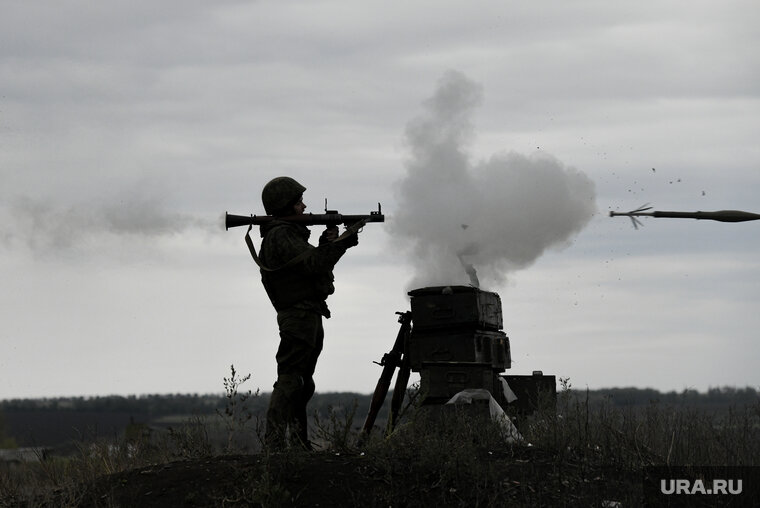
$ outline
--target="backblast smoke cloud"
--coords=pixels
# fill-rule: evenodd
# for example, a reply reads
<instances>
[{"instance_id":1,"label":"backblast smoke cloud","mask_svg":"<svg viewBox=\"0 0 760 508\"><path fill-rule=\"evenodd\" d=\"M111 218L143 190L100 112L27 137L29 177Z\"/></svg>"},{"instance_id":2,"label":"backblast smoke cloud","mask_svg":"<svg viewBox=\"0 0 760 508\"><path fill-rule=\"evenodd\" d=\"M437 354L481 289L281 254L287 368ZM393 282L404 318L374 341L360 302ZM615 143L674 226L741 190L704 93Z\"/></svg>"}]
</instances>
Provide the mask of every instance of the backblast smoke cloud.
<instances>
[{"instance_id":1,"label":"backblast smoke cloud","mask_svg":"<svg viewBox=\"0 0 760 508\"><path fill-rule=\"evenodd\" d=\"M474 164L467 149L473 135L471 114L482 102L482 87L458 72L450 71L441 78L433 95L423 102L423 112L408 123L405 132L410 151L405 177L396 184L397 208L389 225L390 232L415 269L415 275L408 287L457 284L477 284L478 279L485 285L504 283L510 272L530 266L547 248L563 248L589 221L596 210L594 184L586 175L545 153L523 155L513 152L499 153ZM469 265L477 269L477 279L466 272Z\"/></svg>"}]
</instances>

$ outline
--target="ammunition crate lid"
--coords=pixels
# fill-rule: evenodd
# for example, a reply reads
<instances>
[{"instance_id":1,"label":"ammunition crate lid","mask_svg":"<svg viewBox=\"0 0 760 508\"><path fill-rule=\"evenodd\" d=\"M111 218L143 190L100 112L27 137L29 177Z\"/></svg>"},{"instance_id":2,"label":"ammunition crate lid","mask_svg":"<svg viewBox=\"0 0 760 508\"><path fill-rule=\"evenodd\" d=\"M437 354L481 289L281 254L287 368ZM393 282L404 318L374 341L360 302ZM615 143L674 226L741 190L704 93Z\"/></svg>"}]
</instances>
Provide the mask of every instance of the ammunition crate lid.
<instances>
[{"instance_id":1,"label":"ammunition crate lid","mask_svg":"<svg viewBox=\"0 0 760 508\"><path fill-rule=\"evenodd\" d=\"M471 286L453 285L451 286L436 286L419 288L408 292L408 295L412 297L423 296L468 293L480 293L485 291Z\"/></svg>"},{"instance_id":2,"label":"ammunition crate lid","mask_svg":"<svg viewBox=\"0 0 760 508\"><path fill-rule=\"evenodd\" d=\"M409 292L411 299L411 307L414 330L436 329L445 328L449 329L467 327L474 329L499 330L503 328L501 301L497 293L484 291L477 288L466 286L437 286L417 289Z\"/></svg>"}]
</instances>

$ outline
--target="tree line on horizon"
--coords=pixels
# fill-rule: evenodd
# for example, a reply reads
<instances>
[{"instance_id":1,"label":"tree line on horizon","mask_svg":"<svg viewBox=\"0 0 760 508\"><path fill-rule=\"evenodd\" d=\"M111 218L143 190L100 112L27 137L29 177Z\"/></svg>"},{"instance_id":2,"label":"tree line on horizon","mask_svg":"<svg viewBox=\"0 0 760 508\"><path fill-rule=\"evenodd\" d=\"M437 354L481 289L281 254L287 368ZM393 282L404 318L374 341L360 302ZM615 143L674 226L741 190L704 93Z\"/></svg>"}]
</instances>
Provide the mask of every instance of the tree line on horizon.
<instances>
[{"instance_id":1,"label":"tree line on horizon","mask_svg":"<svg viewBox=\"0 0 760 508\"><path fill-rule=\"evenodd\" d=\"M228 398L223 394L176 394L121 395L7 399L0 401L0 413L23 411L65 412L70 411L134 413L155 416L181 414L209 414L225 407ZM710 388L705 392L689 389L678 391L661 392L655 389L630 387L591 390L569 389L573 396L586 399L591 403L607 403L616 406L640 406L654 403L700 407L752 404L760 402L760 390L748 386L743 388L731 387ZM355 404L360 408L369 406L372 395L352 392L317 392L312 400L311 409L320 411L330 406L351 406ZM249 397L249 409L253 412L267 407L270 393L266 392Z\"/></svg>"},{"instance_id":2,"label":"tree line on horizon","mask_svg":"<svg viewBox=\"0 0 760 508\"><path fill-rule=\"evenodd\" d=\"M0 448L48 445L84 438L120 434L128 425L141 424L165 428L195 417L215 419L222 415L231 399L224 394L154 394L150 395L40 398L36 399L14 399L0 401ZM634 411L652 406L680 408L714 414L727 413L733 408L760 405L760 391L752 387L738 388L727 387L710 389L704 393L693 390L662 392L653 389L621 388L598 390L579 390L563 385L563 395L590 407L611 407ZM316 393L309 405L309 415L327 419L332 414L352 415L353 423L360 424L368 413L372 395L352 392ZM245 412L259 418L266 414L270 393L256 393L245 399ZM378 422L386 421L391 391L378 417Z\"/></svg>"}]
</instances>

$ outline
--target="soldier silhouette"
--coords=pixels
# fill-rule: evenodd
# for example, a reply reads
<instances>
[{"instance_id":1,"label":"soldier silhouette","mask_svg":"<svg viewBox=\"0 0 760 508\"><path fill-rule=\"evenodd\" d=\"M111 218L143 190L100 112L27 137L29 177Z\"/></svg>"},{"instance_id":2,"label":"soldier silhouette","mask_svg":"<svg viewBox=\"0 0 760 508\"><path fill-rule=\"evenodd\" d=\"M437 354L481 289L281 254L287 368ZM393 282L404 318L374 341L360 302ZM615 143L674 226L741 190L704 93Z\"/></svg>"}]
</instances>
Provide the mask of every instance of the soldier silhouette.
<instances>
[{"instance_id":1,"label":"soldier silhouette","mask_svg":"<svg viewBox=\"0 0 760 508\"><path fill-rule=\"evenodd\" d=\"M276 355L277 375L267 412L265 440L270 449L283 449L289 441L310 449L306 408L316 389L313 377L324 340L323 318L330 318L330 313L325 299L335 291L333 268L349 248L358 244L358 233L341 237L337 242L339 232L337 226L326 227L316 247L309 243L310 231L306 226L281 219L304 214L303 192L307 189L291 177L277 177L267 183L262 190L262 201L267 214L274 216L274 220L259 227L262 241L257 260L250 237L251 225L248 229L245 239L260 268L262 283L277 313L280 341Z\"/></svg>"}]
</instances>

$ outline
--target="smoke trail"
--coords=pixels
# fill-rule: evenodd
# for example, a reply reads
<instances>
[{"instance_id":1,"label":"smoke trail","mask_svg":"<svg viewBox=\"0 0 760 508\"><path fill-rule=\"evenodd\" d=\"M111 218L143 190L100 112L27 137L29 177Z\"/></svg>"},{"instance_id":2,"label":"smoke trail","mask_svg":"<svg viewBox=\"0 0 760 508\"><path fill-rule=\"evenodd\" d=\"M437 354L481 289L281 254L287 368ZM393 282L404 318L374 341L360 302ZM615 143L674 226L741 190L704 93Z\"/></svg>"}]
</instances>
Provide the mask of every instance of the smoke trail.
<instances>
[{"instance_id":1,"label":"smoke trail","mask_svg":"<svg viewBox=\"0 0 760 508\"><path fill-rule=\"evenodd\" d=\"M10 249L22 244L38 255L79 249L83 244L103 242L107 236L150 240L158 237L179 234L191 228L197 228L209 231L217 229L216 221L212 219L202 219L167 210L163 198L156 194L136 191L123 193L107 202L93 202L86 205L76 204L65 206L26 196L15 196L6 200L5 206L0 207L0 217L5 216L0 227L0 245Z\"/></svg>"},{"instance_id":2,"label":"smoke trail","mask_svg":"<svg viewBox=\"0 0 760 508\"><path fill-rule=\"evenodd\" d=\"M491 284L502 284L510 272L529 266L548 248L565 246L588 222L595 211L594 183L585 175L546 154L522 155L513 152L495 155L474 165L466 148L474 134L470 119L473 111L482 101L482 88L460 73L451 71L444 75L432 97L423 102L423 113L409 122L405 132L411 153L405 177L396 185L398 208L388 229L414 267L415 275L409 286L441 285L477 283L476 278L466 273L467 265L473 265L481 281Z\"/></svg>"}]
</instances>

